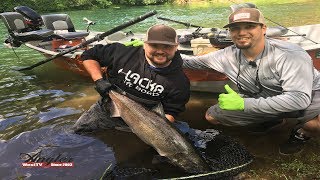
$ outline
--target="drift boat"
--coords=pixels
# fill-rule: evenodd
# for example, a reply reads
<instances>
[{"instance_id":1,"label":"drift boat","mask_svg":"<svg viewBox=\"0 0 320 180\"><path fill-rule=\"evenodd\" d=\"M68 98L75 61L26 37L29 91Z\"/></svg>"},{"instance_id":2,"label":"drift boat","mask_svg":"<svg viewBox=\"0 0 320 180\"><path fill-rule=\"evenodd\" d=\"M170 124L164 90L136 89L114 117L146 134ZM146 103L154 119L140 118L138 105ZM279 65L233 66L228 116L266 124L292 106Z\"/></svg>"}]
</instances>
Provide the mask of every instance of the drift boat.
<instances>
[{"instance_id":1,"label":"drift boat","mask_svg":"<svg viewBox=\"0 0 320 180\"><path fill-rule=\"evenodd\" d=\"M43 54L47 58L52 58L62 52L66 52L71 48L91 39L103 32L88 32L89 26L95 23L86 19L88 26L86 31L76 31L69 15L65 14L50 14L41 16L31 9L25 6L19 6L15 8L15 12L7 12L1 13L2 19L9 32L9 38L4 42L10 46L18 47L23 43L28 47ZM183 53L188 54L199 55L211 52L229 46L233 44L228 34L227 30L216 28L204 28L197 26L190 26L193 28L181 29L177 29L179 45L178 49ZM307 51L312 58L315 67L320 71L320 24L314 24L287 28L281 27L272 27L267 29L267 36L271 38L275 38L294 43L300 46ZM135 39L144 40L144 34L137 34L130 32L118 31L97 41L53 59L53 62L59 67L64 69L85 76L89 76L80 60L80 56L84 50L91 48L97 44L105 44L117 42L122 43ZM216 92L224 92L223 86L227 83L233 84L225 75L213 70L196 70L184 69L185 72L191 83L191 90L195 91ZM160 19L167 20L169 19L157 17Z\"/></svg>"}]
</instances>

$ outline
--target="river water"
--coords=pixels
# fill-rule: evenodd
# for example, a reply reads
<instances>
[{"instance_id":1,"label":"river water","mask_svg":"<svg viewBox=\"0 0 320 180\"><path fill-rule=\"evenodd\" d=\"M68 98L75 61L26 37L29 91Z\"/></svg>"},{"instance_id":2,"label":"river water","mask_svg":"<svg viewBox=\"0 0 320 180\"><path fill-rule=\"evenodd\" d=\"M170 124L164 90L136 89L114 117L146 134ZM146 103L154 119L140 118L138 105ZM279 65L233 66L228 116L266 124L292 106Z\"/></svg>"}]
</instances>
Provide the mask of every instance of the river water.
<instances>
[{"instance_id":1,"label":"river water","mask_svg":"<svg viewBox=\"0 0 320 180\"><path fill-rule=\"evenodd\" d=\"M13 179L20 178L41 179L99 179L110 165L125 163L140 163L149 158L150 148L144 144L136 137L129 133L111 131L107 133L96 133L90 136L82 136L71 133L69 128L85 110L89 108L99 97L93 88L93 84L90 79L59 69L50 63L45 64L30 71L18 72L11 68L30 65L44 59L43 56L23 46L14 50L6 48L0 43L0 173L1 179ZM192 97L187 106L187 111L180 117L193 127L198 129L215 128L221 130L226 134L230 135L246 146L256 158L252 166L251 165L243 177L260 178L319 178L319 168L312 163L319 163L319 141L313 140L308 146L305 154L292 157L281 157L278 153L278 145L288 137L289 127L283 131L265 136L256 136L248 135L244 130L236 128L227 128L211 125L204 121L203 115L207 108L216 102L217 94L192 92ZM182 5L170 5L135 7L119 7L107 9L63 12L69 14L77 29L86 29L82 19L86 17L97 24L90 29L97 31L106 31L122 23L152 10L157 10L160 16L205 27L221 27L225 24L229 9L226 5L220 5L215 3L200 6ZM320 4L317 0L311 0L305 3L280 4L257 4L266 17L284 26L294 26L319 23L320 16L319 12ZM71 168L21 168L23 154L41 152L57 155L61 158L70 159L75 165ZM152 25L156 23L165 23L177 28L185 28L181 25L167 22L152 17L130 27L124 31L144 32ZM0 23L0 37L3 41L6 36L6 29L3 23ZM267 21L268 26L276 26L272 22Z\"/></svg>"}]
</instances>

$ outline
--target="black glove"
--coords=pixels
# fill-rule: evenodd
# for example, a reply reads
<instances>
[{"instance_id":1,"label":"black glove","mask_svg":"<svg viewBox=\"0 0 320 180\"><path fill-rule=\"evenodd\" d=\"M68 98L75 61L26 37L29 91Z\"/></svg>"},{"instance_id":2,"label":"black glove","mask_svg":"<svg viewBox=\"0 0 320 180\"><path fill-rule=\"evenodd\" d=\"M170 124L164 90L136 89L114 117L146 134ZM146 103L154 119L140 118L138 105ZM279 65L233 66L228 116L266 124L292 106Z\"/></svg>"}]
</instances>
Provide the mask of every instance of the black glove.
<instances>
[{"instance_id":1,"label":"black glove","mask_svg":"<svg viewBox=\"0 0 320 180\"><path fill-rule=\"evenodd\" d=\"M112 86L112 84L106 79L101 78L101 79L96 80L95 83L95 88L98 93L103 97L106 97Z\"/></svg>"}]
</instances>

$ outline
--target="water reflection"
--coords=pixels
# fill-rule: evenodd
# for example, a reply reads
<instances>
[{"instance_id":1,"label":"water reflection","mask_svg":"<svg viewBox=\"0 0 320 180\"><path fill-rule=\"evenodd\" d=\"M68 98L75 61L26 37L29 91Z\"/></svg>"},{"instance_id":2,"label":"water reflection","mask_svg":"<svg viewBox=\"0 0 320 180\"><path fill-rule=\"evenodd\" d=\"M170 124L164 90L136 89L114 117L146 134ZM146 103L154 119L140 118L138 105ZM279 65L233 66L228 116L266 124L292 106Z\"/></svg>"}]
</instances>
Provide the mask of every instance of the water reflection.
<instances>
[{"instance_id":1,"label":"water reflection","mask_svg":"<svg viewBox=\"0 0 320 180\"><path fill-rule=\"evenodd\" d=\"M81 112L80 110L76 110L72 108L55 108L53 107L47 110L49 111L46 112L40 112L39 115L35 116L39 118L39 122L43 123L49 121L49 120L53 120L57 118L66 116L70 115L82 113Z\"/></svg>"},{"instance_id":2,"label":"water reflection","mask_svg":"<svg viewBox=\"0 0 320 180\"><path fill-rule=\"evenodd\" d=\"M26 117L26 115L19 116L18 114L14 114L13 117L11 117L7 118L8 115L1 116L0 119L0 131L4 130L5 129L9 126L14 124L20 121Z\"/></svg>"}]
</instances>

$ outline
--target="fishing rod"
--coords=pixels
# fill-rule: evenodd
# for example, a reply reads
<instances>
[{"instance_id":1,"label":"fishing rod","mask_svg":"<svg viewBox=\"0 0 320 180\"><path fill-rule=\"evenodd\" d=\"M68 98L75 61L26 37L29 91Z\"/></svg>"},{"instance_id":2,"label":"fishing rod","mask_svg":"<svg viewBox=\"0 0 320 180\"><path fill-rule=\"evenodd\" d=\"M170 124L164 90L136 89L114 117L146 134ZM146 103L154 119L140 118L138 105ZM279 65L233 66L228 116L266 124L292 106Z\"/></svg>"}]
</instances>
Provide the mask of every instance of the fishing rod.
<instances>
[{"instance_id":1,"label":"fishing rod","mask_svg":"<svg viewBox=\"0 0 320 180\"><path fill-rule=\"evenodd\" d=\"M274 21L273 21L270 19L266 17L264 18L268 20L269 20L269 21L282 27L294 33L299 36L303 37L303 38L312 42L316 44L320 44L318 43L307 37L306 38L306 34L300 34L282 25Z\"/></svg>"},{"instance_id":2,"label":"fishing rod","mask_svg":"<svg viewBox=\"0 0 320 180\"><path fill-rule=\"evenodd\" d=\"M168 18L160 17L158 16L157 18L162 20L169 21L184 25L187 27L204 28L202 26L194 25L192 24L179 21L170 19Z\"/></svg>"},{"instance_id":3,"label":"fishing rod","mask_svg":"<svg viewBox=\"0 0 320 180\"><path fill-rule=\"evenodd\" d=\"M266 17L264 17L264 18L273 23L286 29L287 30L292 32L298 35L299 36L303 37L303 38L312 42L316 44L320 44L307 37L302 34L301 34L290 29L270 19ZM255 4L249 3L244 3L247 4L249 8L257 8L258 10L257 6L253 5ZM234 1L231 0L227 0L230 2L236 4ZM232 10L233 10L237 7L233 6ZM244 7L246 6L241 6L240 4L240 7ZM254 7L251 6L256 6Z\"/></svg>"},{"instance_id":4,"label":"fishing rod","mask_svg":"<svg viewBox=\"0 0 320 180\"><path fill-rule=\"evenodd\" d=\"M96 35L95 37L85 41L75 46L74 46L67 50L59 53L45 60L39 62L30 66L18 69L15 70L20 71L30 70L45 63L49 62L54 59L62 56L75 50L85 47L90 44L96 41L99 41L103 39L107 36L112 34L125 28L144 20L158 13L155 10L150 12L136 18L121 25L117 26L114 28L108 31L101 34Z\"/></svg>"}]
</instances>

